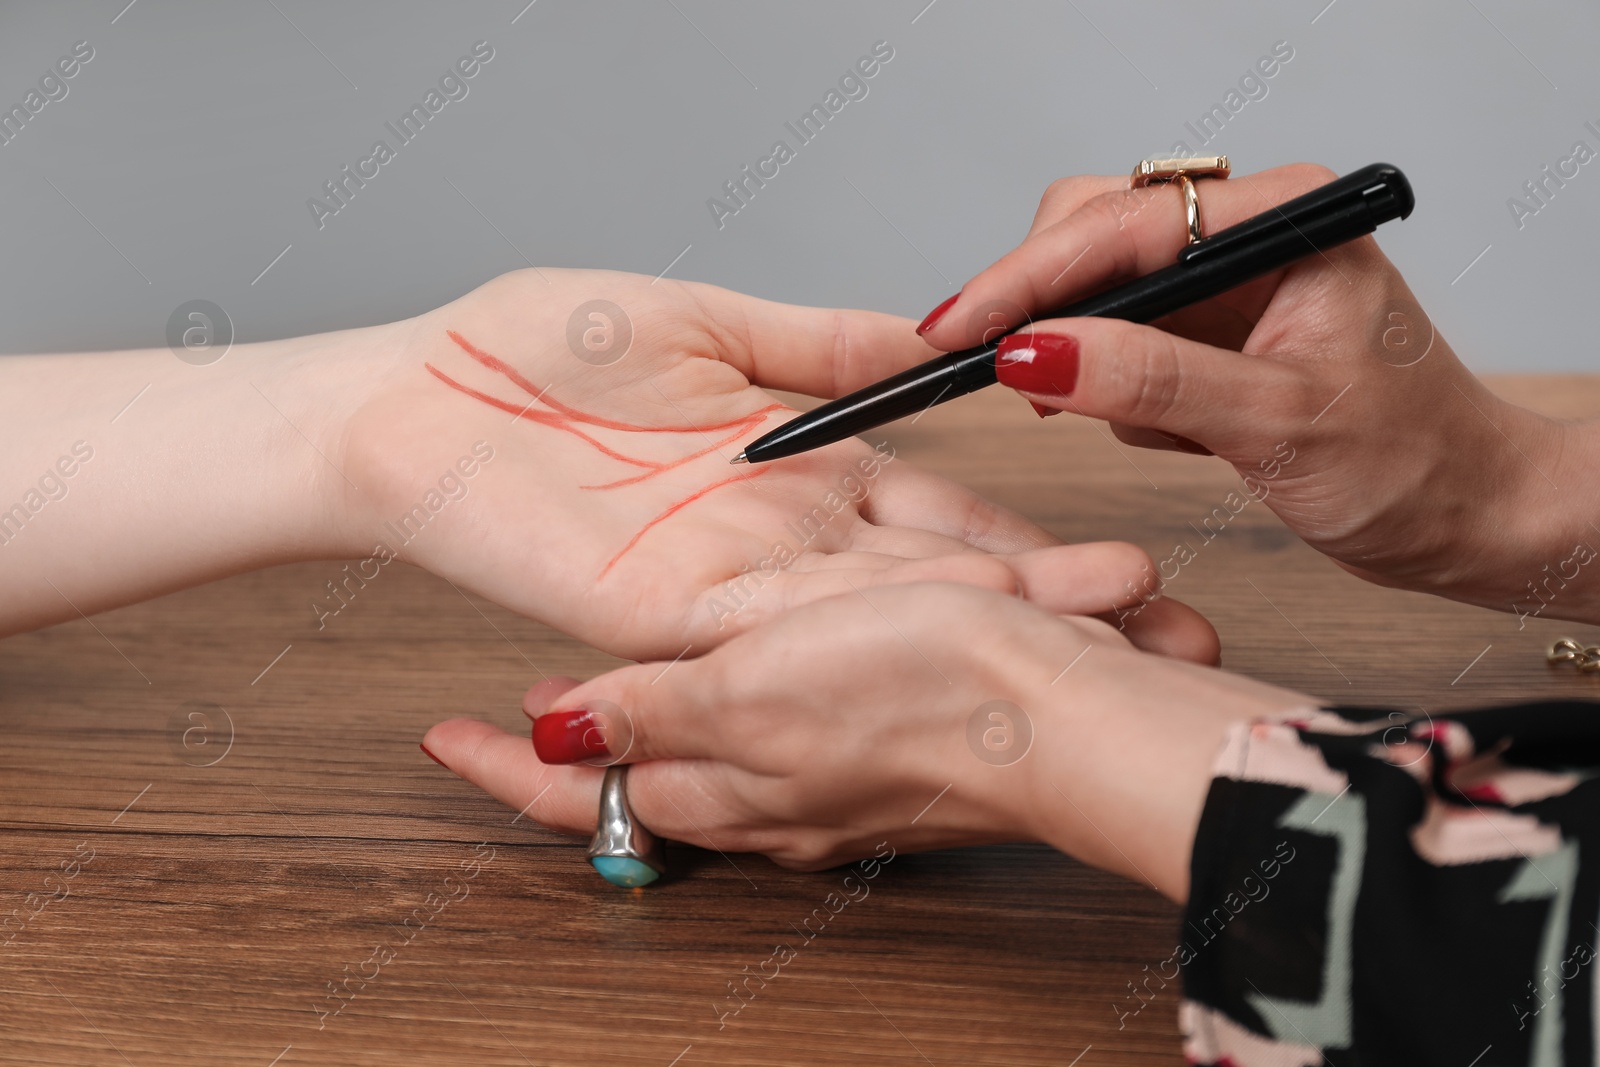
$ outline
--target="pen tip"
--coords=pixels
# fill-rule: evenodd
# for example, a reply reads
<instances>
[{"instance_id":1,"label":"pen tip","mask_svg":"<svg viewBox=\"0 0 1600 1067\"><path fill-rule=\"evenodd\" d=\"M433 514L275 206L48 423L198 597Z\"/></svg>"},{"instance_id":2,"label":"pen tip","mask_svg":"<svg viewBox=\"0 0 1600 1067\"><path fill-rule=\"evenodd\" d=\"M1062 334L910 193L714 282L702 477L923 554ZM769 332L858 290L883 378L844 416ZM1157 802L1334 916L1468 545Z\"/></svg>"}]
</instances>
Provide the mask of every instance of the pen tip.
<instances>
[{"instance_id":1,"label":"pen tip","mask_svg":"<svg viewBox=\"0 0 1600 1067\"><path fill-rule=\"evenodd\" d=\"M748 462L746 454L742 451L730 461L730 464L744 464Z\"/></svg>"}]
</instances>

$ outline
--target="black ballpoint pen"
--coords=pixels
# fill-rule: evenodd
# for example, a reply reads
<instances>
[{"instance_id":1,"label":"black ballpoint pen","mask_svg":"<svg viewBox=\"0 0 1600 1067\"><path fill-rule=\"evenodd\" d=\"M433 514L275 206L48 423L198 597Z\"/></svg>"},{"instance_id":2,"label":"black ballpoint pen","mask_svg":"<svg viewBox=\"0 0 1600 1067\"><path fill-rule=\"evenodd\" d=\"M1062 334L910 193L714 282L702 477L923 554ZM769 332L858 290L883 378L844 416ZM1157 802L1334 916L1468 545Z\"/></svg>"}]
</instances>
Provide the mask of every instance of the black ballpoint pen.
<instances>
[{"instance_id":1,"label":"black ballpoint pen","mask_svg":"<svg viewBox=\"0 0 1600 1067\"><path fill-rule=\"evenodd\" d=\"M1382 223L1411 214L1415 200L1408 181L1398 168L1382 163L1367 166L1184 248L1174 264L1120 286L1056 310L1040 318L1092 316L1146 322L1223 293L1271 271L1374 231ZM731 462L767 462L819 448L996 383L996 343L942 355L805 413L752 442Z\"/></svg>"}]
</instances>

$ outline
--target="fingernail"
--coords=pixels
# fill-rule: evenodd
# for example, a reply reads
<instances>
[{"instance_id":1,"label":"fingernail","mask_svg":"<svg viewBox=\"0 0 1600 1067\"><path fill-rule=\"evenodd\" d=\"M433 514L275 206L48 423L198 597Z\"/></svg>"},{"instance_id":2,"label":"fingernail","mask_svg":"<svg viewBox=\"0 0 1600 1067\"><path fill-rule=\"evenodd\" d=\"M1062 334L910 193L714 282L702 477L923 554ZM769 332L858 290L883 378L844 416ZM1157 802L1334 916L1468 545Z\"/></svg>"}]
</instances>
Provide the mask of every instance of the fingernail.
<instances>
[{"instance_id":1,"label":"fingernail","mask_svg":"<svg viewBox=\"0 0 1600 1067\"><path fill-rule=\"evenodd\" d=\"M436 755L429 750L425 744L418 744L422 751L422 752L435 762L442 766L448 766L442 761Z\"/></svg>"},{"instance_id":2,"label":"fingernail","mask_svg":"<svg viewBox=\"0 0 1600 1067\"><path fill-rule=\"evenodd\" d=\"M1214 454L1210 449L1188 438L1180 436L1172 436L1174 446L1181 451L1191 454L1209 456Z\"/></svg>"},{"instance_id":3,"label":"fingernail","mask_svg":"<svg viewBox=\"0 0 1600 1067\"><path fill-rule=\"evenodd\" d=\"M1030 404L1039 416L1043 418L1062 413L1062 409L1050 407L1043 405L1029 399Z\"/></svg>"},{"instance_id":4,"label":"fingernail","mask_svg":"<svg viewBox=\"0 0 1600 1067\"><path fill-rule=\"evenodd\" d=\"M1022 332L1005 335L998 341L996 363L999 383L1020 391L1066 396L1071 393L1076 383L1079 361L1078 343L1072 337L1054 334Z\"/></svg>"},{"instance_id":5,"label":"fingernail","mask_svg":"<svg viewBox=\"0 0 1600 1067\"><path fill-rule=\"evenodd\" d=\"M920 335L924 334L933 328L959 297L959 293L948 298L932 310L922 321L916 329L916 333Z\"/></svg>"},{"instance_id":6,"label":"fingernail","mask_svg":"<svg viewBox=\"0 0 1600 1067\"><path fill-rule=\"evenodd\" d=\"M585 708L572 711L548 713L535 720L532 727L532 739L536 753L543 763L555 765L575 763L609 755L603 729L592 713Z\"/></svg>"}]
</instances>

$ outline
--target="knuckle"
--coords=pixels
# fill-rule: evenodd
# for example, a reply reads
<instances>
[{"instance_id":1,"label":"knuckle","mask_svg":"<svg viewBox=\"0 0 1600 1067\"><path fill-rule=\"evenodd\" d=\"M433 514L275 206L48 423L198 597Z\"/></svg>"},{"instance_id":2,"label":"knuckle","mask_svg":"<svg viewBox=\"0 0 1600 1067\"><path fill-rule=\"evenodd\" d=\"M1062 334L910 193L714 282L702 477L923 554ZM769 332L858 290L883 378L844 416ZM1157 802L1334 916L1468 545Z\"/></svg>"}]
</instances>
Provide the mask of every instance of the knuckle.
<instances>
[{"instance_id":1,"label":"knuckle","mask_svg":"<svg viewBox=\"0 0 1600 1067\"><path fill-rule=\"evenodd\" d=\"M782 867L801 871L819 871L838 865L837 850L831 842L813 834L804 834L772 853L772 858Z\"/></svg>"},{"instance_id":2,"label":"knuckle","mask_svg":"<svg viewBox=\"0 0 1600 1067\"><path fill-rule=\"evenodd\" d=\"M1103 192L1086 203L1081 211L1091 219L1091 232L1097 235L1097 242L1110 257L1109 273L1114 277L1130 276L1138 272L1138 249L1135 232L1130 226L1130 219L1144 209L1150 197L1160 195L1159 191L1122 189Z\"/></svg>"},{"instance_id":3,"label":"knuckle","mask_svg":"<svg viewBox=\"0 0 1600 1067\"><path fill-rule=\"evenodd\" d=\"M965 501L963 507L961 540L964 544L971 545L979 543L992 532L1000 521L997 508L988 501L975 495L970 499Z\"/></svg>"},{"instance_id":4,"label":"knuckle","mask_svg":"<svg viewBox=\"0 0 1600 1067\"><path fill-rule=\"evenodd\" d=\"M708 751L765 767L772 761L771 745L786 733L769 715L773 702L772 683L764 676L777 666L770 661L761 661L762 671L725 671L705 684L692 704L687 705L681 721L696 724L691 727ZM704 709L715 709L715 715L704 714Z\"/></svg>"},{"instance_id":5,"label":"knuckle","mask_svg":"<svg viewBox=\"0 0 1600 1067\"><path fill-rule=\"evenodd\" d=\"M1280 167L1278 172L1288 179L1292 189L1292 196L1297 196L1328 183L1338 177L1337 173L1325 165L1306 162L1299 162Z\"/></svg>"},{"instance_id":6,"label":"knuckle","mask_svg":"<svg viewBox=\"0 0 1600 1067\"><path fill-rule=\"evenodd\" d=\"M1119 354L1115 364L1119 369L1122 402L1119 406L1119 419L1133 425L1147 427L1157 425L1179 400L1181 378L1175 341L1170 335L1158 330L1121 326L1111 336L1112 350Z\"/></svg>"},{"instance_id":7,"label":"knuckle","mask_svg":"<svg viewBox=\"0 0 1600 1067\"><path fill-rule=\"evenodd\" d=\"M1106 550L1114 556L1112 561L1118 573L1138 574L1155 568L1153 559L1146 550L1139 546L1128 542L1105 542Z\"/></svg>"},{"instance_id":8,"label":"knuckle","mask_svg":"<svg viewBox=\"0 0 1600 1067\"><path fill-rule=\"evenodd\" d=\"M1281 411L1291 411L1303 414L1314 414L1326 404L1330 394L1328 385L1311 374L1292 372L1283 376L1275 391L1278 395L1275 406Z\"/></svg>"},{"instance_id":9,"label":"knuckle","mask_svg":"<svg viewBox=\"0 0 1600 1067\"><path fill-rule=\"evenodd\" d=\"M1094 645L1110 648L1123 648L1129 644L1126 634L1120 628L1101 618L1087 617L1074 617L1069 620L1065 620L1076 633L1077 640L1085 644Z\"/></svg>"},{"instance_id":10,"label":"knuckle","mask_svg":"<svg viewBox=\"0 0 1600 1067\"><path fill-rule=\"evenodd\" d=\"M843 390L843 384L849 380L850 368L849 327L844 310L835 310L832 319L832 355L830 365L831 377L829 383L831 390L830 395L839 395Z\"/></svg>"},{"instance_id":11,"label":"knuckle","mask_svg":"<svg viewBox=\"0 0 1600 1067\"><path fill-rule=\"evenodd\" d=\"M973 584L1008 596L1018 596L1022 590L1020 581L1015 571L1003 561L986 554L975 557L980 560Z\"/></svg>"},{"instance_id":12,"label":"knuckle","mask_svg":"<svg viewBox=\"0 0 1600 1067\"><path fill-rule=\"evenodd\" d=\"M1082 195L1084 176L1073 175L1056 179L1047 186L1041 198L1040 207L1041 212L1057 208L1081 199Z\"/></svg>"},{"instance_id":13,"label":"knuckle","mask_svg":"<svg viewBox=\"0 0 1600 1067\"><path fill-rule=\"evenodd\" d=\"M1122 220L1138 206L1130 195L1130 190L1108 190L1100 193L1086 201L1080 210L1087 214L1099 215L1100 220L1114 227L1121 225Z\"/></svg>"},{"instance_id":14,"label":"knuckle","mask_svg":"<svg viewBox=\"0 0 1600 1067\"><path fill-rule=\"evenodd\" d=\"M933 580L951 583L956 589L981 593L999 593L1005 596L1017 596L1021 591L1021 581L1010 563L986 551L979 550L960 553L942 562L938 573L926 576ZM907 621L899 626L921 629L925 618L919 603L913 602L905 605ZM904 585L884 586L886 598L904 599L903 591L917 587ZM979 536L966 539L968 545L979 545L983 543Z\"/></svg>"},{"instance_id":15,"label":"knuckle","mask_svg":"<svg viewBox=\"0 0 1600 1067\"><path fill-rule=\"evenodd\" d=\"M1055 180L1046 189L1041 199L1038 215L1052 219L1079 209L1083 204L1106 191L1108 182L1114 182L1114 179L1096 175L1072 175Z\"/></svg>"}]
</instances>

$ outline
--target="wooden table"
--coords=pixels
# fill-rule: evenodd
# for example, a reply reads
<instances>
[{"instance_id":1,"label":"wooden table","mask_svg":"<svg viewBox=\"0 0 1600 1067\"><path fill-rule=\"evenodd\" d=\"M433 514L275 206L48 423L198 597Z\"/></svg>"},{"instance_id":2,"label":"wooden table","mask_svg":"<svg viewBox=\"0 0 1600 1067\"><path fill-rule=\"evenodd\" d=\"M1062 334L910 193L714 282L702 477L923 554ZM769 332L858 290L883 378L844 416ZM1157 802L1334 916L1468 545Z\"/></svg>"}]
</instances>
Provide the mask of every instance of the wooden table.
<instances>
[{"instance_id":1,"label":"wooden table","mask_svg":"<svg viewBox=\"0 0 1600 1067\"><path fill-rule=\"evenodd\" d=\"M427 760L416 741L435 720L464 712L522 730L519 696L536 671L590 676L616 661L417 571L390 569L320 633L308 602L339 567L318 563L253 574L0 643L0 695L8 741L0 749L0 911L18 908L0 957L0 1062L38 1064L640 1064L1082 1064L1180 1062L1172 988L1118 1028L1129 982L1172 951L1176 910L1150 892L1033 845L901 857L808 944L794 930L840 884L841 873L789 874L760 858L677 849L675 879L643 893L601 885L575 842L531 826ZM1332 698L1438 709L1515 698L1600 694L1600 678L1545 666L1542 650L1555 635L1600 639L1596 628L1531 621L1364 585L1302 545L1261 505L1248 506L1169 587L1217 623L1228 668ZM1032 418L1018 399L996 390L939 409L893 434L901 455L971 485L1073 540L1127 538L1162 559L1238 482L1217 460L1119 448L1101 424ZM1499 379L1499 390L1557 415L1600 413L1600 379ZM795 959L739 1015L718 1028L730 981L755 970L780 942L800 944Z\"/></svg>"}]
</instances>

